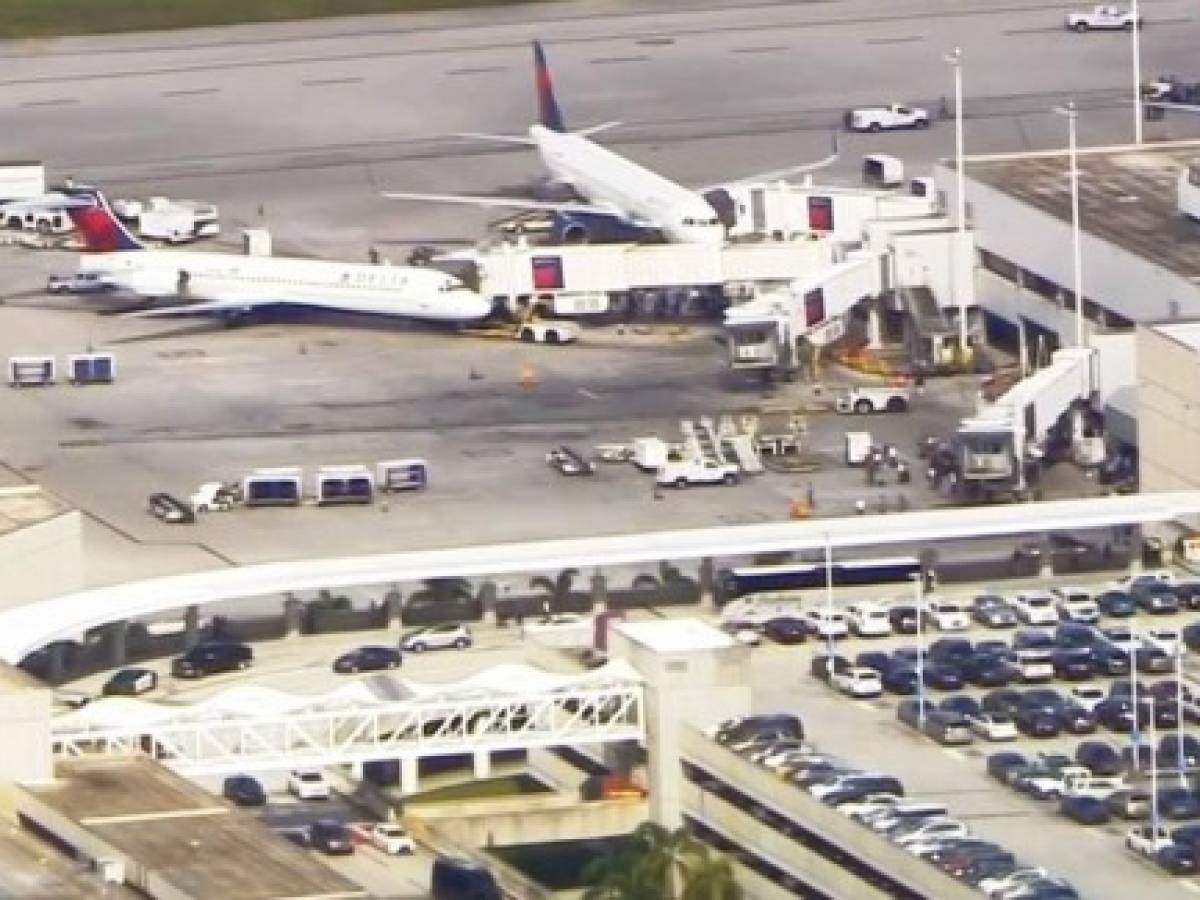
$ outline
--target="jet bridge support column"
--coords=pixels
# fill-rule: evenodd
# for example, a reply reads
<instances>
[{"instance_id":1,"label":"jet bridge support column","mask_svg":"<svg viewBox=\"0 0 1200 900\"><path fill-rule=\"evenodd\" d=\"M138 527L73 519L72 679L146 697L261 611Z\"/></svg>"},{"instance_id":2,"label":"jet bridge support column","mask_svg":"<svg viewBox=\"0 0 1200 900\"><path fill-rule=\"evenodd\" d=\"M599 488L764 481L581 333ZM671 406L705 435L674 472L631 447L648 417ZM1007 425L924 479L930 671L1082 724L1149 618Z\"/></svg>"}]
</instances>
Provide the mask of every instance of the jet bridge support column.
<instances>
[{"instance_id":1,"label":"jet bridge support column","mask_svg":"<svg viewBox=\"0 0 1200 900\"><path fill-rule=\"evenodd\" d=\"M284 625L285 637L290 639L298 637L301 633L304 614L304 603L292 595L288 595L284 602Z\"/></svg>"},{"instance_id":2,"label":"jet bridge support column","mask_svg":"<svg viewBox=\"0 0 1200 900\"><path fill-rule=\"evenodd\" d=\"M607 603L608 597L606 576L597 570L592 577L591 582L591 592L593 613L602 612L607 609Z\"/></svg>"},{"instance_id":3,"label":"jet bridge support column","mask_svg":"<svg viewBox=\"0 0 1200 900\"><path fill-rule=\"evenodd\" d=\"M125 665L127 661L127 642L129 627L127 620L120 620L109 625L107 638L109 653L109 662L112 668L119 668Z\"/></svg>"},{"instance_id":4,"label":"jet bridge support column","mask_svg":"<svg viewBox=\"0 0 1200 900\"><path fill-rule=\"evenodd\" d=\"M419 760L414 757L405 757L400 760L400 791L402 795L408 796L417 792L419 788Z\"/></svg>"},{"instance_id":5,"label":"jet bridge support column","mask_svg":"<svg viewBox=\"0 0 1200 900\"><path fill-rule=\"evenodd\" d=\"M485 750L477 750L473 752L473 770L475 779L480 780L489 778L491 774L491 756L489 751Z\"/></svg>"},{"instance_id":6,"label":"jet bridge support column","mask_svg":"<svg viewBox=\"0 0 1200 900\"><path fill-rule=\"evenodd\" d=\"M185 650L190 650L200 642L199 609L196 605L188 605L184 611L184 644Z\"/></svg>"},{"instance_id":7,"label":"jet bridge support column","mask_svg":"<svg viewBox=\"0 0 1200 900\"><path fill-rule=\"evenodd\" d=\"M390 630L398 632L402 627L403 595L397 586L393 585L384 596L386 626Z\"/></svg>"}]
</instances>

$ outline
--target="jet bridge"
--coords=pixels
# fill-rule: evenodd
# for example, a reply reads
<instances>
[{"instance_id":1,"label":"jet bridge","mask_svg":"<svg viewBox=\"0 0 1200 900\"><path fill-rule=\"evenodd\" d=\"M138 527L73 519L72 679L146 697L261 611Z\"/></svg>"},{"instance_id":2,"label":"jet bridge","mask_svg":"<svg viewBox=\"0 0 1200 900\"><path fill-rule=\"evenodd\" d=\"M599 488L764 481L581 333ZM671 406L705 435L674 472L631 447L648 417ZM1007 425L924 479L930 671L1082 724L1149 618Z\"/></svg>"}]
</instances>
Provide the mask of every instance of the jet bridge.
<instances>
[{"instance_id":1,"label":"jet bridge","mask_svg":"<svg viewBox=\"0 0 1200 900\"><path fill-rule=\"evenodd\" d=\"M1068 348L1055 353L1049 366L1018 382L992 401L981 395L978 413L960 423L955 436L955 460L964 490L969 494L1024 493L1037 475L1052 433L1068 414L1076 415L1072 427L1072 442L1077 451L1083 439L1083 417L1098 389L1098 355L1092 348Z\"/></svg>"}]
</instances>

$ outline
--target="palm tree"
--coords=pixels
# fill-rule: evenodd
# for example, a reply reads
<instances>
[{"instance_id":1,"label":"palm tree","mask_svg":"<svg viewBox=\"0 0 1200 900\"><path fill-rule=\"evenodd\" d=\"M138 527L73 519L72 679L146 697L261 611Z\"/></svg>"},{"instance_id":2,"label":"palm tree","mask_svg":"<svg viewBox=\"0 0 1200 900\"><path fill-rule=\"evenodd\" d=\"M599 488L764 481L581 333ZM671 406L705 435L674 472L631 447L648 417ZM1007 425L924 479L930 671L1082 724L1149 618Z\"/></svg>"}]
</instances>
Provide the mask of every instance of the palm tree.
<instances>
[{"instance_id":1,"label":"palm tree","mask_svg":"<svg viewBox=\"0 0 1200 900\"><path fill-rule=\"evenodd\" d=\"M707 846L692 839L688 848L688 854L681 862L683 873L683 889L679 900L742 900L742 890L735 880L732 865L726 857L713 854Z\"/></svg>"},{"instance_id":2,"label":"palm tree","mask_svg":"<svg viewBox=\"0 0 1200 900\"><path fill-rule=\"evenodd\" d=\"M575 578L579 576L579 570L574 568L565 568L553 580L543 575L532 578L530 582L530 588L536 590L542 590L548 595L543 602L543 611L550 613L564 611L568 606Z\"/></svg>"},{"instance_id":3,"label":"palm tree","mask_svg":"<svg viewBox=\"0 0 1200 900\"><path fill-rule=\"evenodd\" d=\"M594 861L585 869L584 880L591 885L584 894L584 900L713 900L741 900L741 890L734 881L732 867L725 857L713 855L706 846L697 841L682 828L670 833L657 823L647 822L638 826L619 850Z\"/></svg>"}]
</instances>

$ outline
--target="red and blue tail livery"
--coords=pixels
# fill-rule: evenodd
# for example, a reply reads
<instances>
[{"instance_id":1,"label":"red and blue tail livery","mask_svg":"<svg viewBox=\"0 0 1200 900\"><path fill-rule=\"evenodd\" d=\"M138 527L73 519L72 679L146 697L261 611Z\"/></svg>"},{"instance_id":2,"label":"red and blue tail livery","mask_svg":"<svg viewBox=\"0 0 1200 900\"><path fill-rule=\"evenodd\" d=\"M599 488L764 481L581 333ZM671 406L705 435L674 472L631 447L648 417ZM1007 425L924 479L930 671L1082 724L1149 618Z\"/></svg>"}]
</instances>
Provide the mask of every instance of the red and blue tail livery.
<instances>
[{"instance_id":1,"label":"red and blue tail livery","mask_svg":"<svg viewBox=\"0 0 1200 900\"><path fill-rule=\"evenodd\" d=\"M546 128L556 132L564 133L567 129L554 93L550 72L541 43L535 40L533 46L536 90L538 98L540 123Z\"/></svg>"},{"instance_id":2,"label":"red and blue tail livery","mask_svg":"<svg viewBox=\"0 0 1200 900\"><path fill-rule=\"evenodd\" d=\"M60 191L72 200L66 207L67 212L84 242L86 249L93 252L109 252L143 250L144 246L115 215L101 191L88 187L69 187Z\"/></svg>"}]
</instances>

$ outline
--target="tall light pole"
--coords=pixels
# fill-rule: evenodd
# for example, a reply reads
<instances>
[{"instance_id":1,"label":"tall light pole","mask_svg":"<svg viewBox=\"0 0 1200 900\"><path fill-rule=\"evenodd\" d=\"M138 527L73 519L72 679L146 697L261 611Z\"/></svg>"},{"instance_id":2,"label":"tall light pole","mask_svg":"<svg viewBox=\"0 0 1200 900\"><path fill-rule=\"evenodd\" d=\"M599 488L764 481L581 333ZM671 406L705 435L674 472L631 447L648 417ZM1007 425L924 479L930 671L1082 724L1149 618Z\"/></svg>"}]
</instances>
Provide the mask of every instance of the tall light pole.
<instances>
[{"instance_id":1,"label":"tall light pole","mask_svg":"<svg viewBox=\"0 0 1200 900\"><path fill-rule=\"evenodd\" d=\"M1156 841L1160 822L1158 798L1158 774L1155 748L1156 740L1156 725L1155 718L1156 714L1155 697L1151 695L1146 698L1150 711L1150 743L1151 751L1150 755L1151 767L1151 818L1152 834Z\"/></svg>"},{"instance_id":2,"label":"tall light pole","mask_svg":"<svg viewBox=\"0 0 1200 900\"><path fill-rule=\"evenodd\" d=\"M1137 655L1140 641L1135 621L1131 628L1131 636L1129 656L1130 660L1130 698L1133 717L1131 727L1132 767L1135 773L1140 771L1140 756L1139 747L1140 741Z\"/></svg>"},{"instance_id":3,"label":"tall light pole","mask_svg":"<svg viewBox=\"0 0 1200 900\"><path fill-rule=\"evenodd\" d=\"M1075 347L1083 347L1083 304L1080 219L1079 210L1079 181L1078 177L1076 123L1078 112L1073 101L1062 107L1055 107L1055 112L1066 117L1068 122L1068 148L1070 184L1073 270L1073 288L1075 300Z\"/></svg>"},{"instance_id":4,"label":"tall light pole","mask_svg":"<svg viewBox=\"0 0 1200 900\"><path fill-rule=\"evenodd\" d=\"M916 664L918 703L918 723L923 729L925 722L925 704L924 659L923 607L924 599L923 595L924 581L924 571L919 571L913 576L915 583L915 596L917 619L917 655Z\"/></svg>"},{"instance_id":5,"label":"tall light pole","mask_svg":"<svg viewBox=\"0 0 1200 900\"><path fill-rule=\"evenodd\" d=\"M955 99L956 184L956 219L958 239L954 255L956 280L961 282L964 276L961 267L962 247L965 241L966 213L964 156L962 54L961 47L955 47L953 51L944 56L944 60L952 66L954 71ZM965 360L968 347L968 337L966 299L955 284L955 292L958 296L960 356Z\"/></svg>"},{"instance_id":6,"label":"tall light pole","mask_svg":"<svg viewBox=\"0 0 1200 900\"><path fill-rule=\"evenodd\" d=\"M826 584L826 619L825 626L827 630L827 653L828 657L827 668L832 666L832 662L835 655L836 645L832 624L834 605L834 597L832 577L832 547L830 535L826 535L825 556ZM832 675L832 668L828 672Z\"/></svg>"},{"instance_id":7,"label":"tall light pole","mask_svg":"<svg viewBox=\"0 0 1200 900\"><path fill-rule=\"evenodd\" d=\"M1184 648L1181 640L1176 643L1175 661L1176 703L1177 725L1176 731L1177 747L1177 761L1179 772L1180 787L1188 787L1186 756L1185 751L1184 718L1183 685L1183 673L1182 664Z\"/></svg>"},{"instance_id":8,"label":"tall light pole","mask_svg":"<svg viewBox=\"0 0 1200 900\"><path fill-rule=\"evenodd\" d=\"M1143 109L1140 78L1140 17L1138 0L1132 0L1131 9L1133 24L1131 33L1132 43L1132 60L1135 121L1134 125L1135 145L1143 144Z\"/></svg>"}]
</instances>

